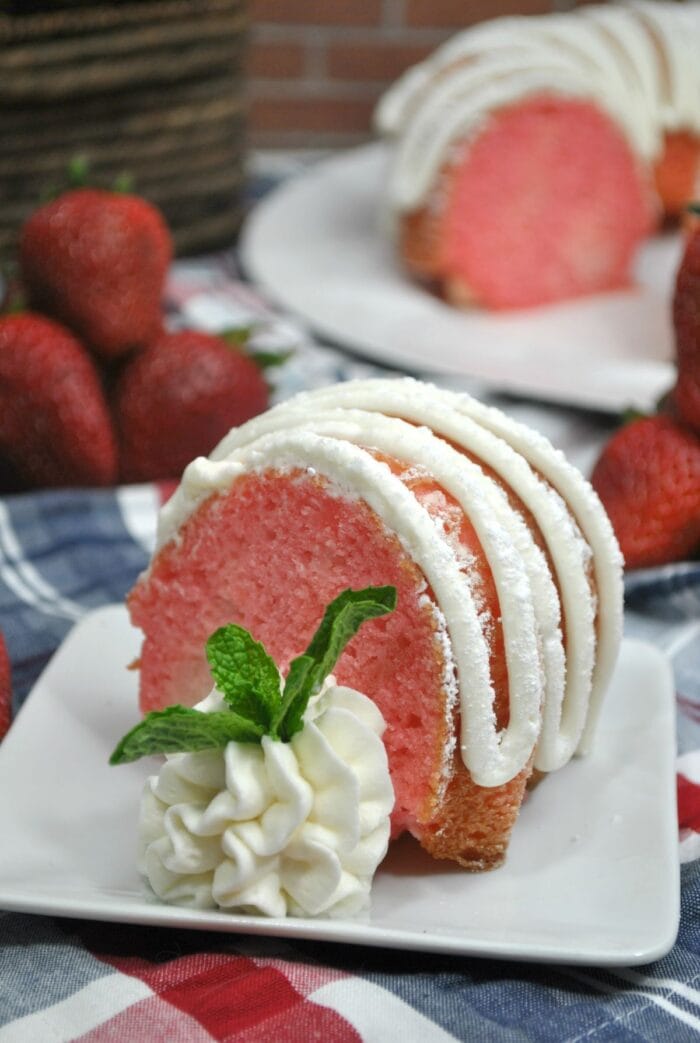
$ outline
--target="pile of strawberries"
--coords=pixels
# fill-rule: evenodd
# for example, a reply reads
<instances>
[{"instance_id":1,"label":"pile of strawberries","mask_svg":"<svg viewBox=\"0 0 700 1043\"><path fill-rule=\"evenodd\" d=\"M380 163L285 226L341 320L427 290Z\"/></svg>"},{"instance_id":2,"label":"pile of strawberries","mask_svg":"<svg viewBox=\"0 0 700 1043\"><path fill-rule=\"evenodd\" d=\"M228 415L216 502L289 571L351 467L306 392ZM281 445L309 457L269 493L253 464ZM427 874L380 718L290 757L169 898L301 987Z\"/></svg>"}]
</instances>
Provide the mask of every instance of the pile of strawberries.
<instances>
[{"instance_id":1,"label":"pile of strawberries","mask_svg":"<svg viewBox=\"0 0 700 1043\"><path fill-rule=\"evenodd\" d=\"M260 368L238 343L194 331L166 332L162 308L165 279L172 256L172 239L161 214L141 197L98 189L83 188L69 191L34 211L21 230L19 254L20 287L30 311L0 316L0 489L19 489L37 486L86 486L177 478L192 457L208 453L227 431L268 407L268 387Z\"/></svg>"},{"instance_id":2,"label":"pile of strawberries","mask_svg":"<svg viewBox=\"0 0 700 1043\"><path fill-rule=\"evenodd\" d=\"M676 344L677 382L659 414L634 420L617 431L604 448L592 474L592 482L607 510L616 533L628 568L650 567L688 558L700 552L700 217L689 223L687 241L677 277L673 302L673 319Z\"/></svg>"}]
</instances>

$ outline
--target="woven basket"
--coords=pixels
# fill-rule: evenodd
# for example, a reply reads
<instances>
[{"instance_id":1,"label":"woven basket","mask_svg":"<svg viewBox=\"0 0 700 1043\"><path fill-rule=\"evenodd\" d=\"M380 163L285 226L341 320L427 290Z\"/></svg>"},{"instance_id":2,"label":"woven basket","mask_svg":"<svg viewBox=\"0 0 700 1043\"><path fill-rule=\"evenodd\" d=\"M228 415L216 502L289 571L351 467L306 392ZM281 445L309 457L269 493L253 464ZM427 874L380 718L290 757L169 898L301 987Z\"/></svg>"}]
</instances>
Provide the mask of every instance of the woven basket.
<instances>
[{"instance_id":1,"label":"woven basket","mask_svg":"<svg viewBox=\"0 0 700 1043\"><path fill-rule=\"evenodd\" d=\"M230 245L241 221L245 149L245 123L243 77L247 24L245 0L136 0L115 4L75 1L66 3L17 3L9 6L14 13L0 14L0 234L0 257L12 257L21 222L45 194L65 183L67 164L78 155L88 159L91 183L109 186L124 172L132 177L134 190L161 207L172 230L178 252L191 254Z\"/></svg>"}]
</instances>

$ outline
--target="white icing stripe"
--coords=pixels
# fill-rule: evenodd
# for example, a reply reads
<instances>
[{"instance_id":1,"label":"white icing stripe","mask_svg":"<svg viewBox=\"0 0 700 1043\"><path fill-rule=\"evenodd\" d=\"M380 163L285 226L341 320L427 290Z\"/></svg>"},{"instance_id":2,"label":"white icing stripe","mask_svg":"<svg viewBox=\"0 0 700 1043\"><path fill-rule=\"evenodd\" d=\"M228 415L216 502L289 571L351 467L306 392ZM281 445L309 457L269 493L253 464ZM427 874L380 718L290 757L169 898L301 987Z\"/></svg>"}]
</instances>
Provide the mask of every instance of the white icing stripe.
<instances>
[{"instance_id":1,"label":"white icing stripe","mask_svg":"<svg viewBox=\"0 0 700 1043\"><path fill-rule=\"evenodd\" d=\"M533 596L537 633L536 639L530 639L531 655L539 648L543 663L545 684L543 713L545 729L538 745L537 766L548 771L561 766L572 756L584 724L592 663L588 667L578 691L570 681L571 697L577 708L576 714L568 713L569 733L560 734L565 678L565 662L560 625L559 599L545 559L519 515L512 511L503 494L475 465L423 429L418 436L423 444L430 438L429 455L419 454L416 444L417 430L394 420L349 409L325 411L318 400L328 400L329 405L335 405L336 397L331 388L312 394L315 406L312 420L306 398L296 399L265 414L231 433L216 452L226 453L270 431L304 426L315 431L358 440L396 457L425 465L437 481L457 499L465 514L474 522L475 506L487 496L492 510L522 559ZM350 403L366 409L380 410L428 425L436 410L421 409L418 399L412 398L412 408L407 409L404 395L397 399L394 383L380 382L373 395L370 388L365 392L355 384L337 386L340 400L350 391ZM507 583L501 582L498 591L500 604L505 607L504 632L512 649L517 638L509 629L507 619L519 610L513 603ZM477 531L493 572L499 570L485 524ZM397 431L396 440L390 444L380 439L380 426L385 430ZM509 669L513 690L518 690L517 674L509 661ZM456 442L461 442L456 432L443 428L443 434ZM571 668L570 677L579 677L579 671ZM347 422L344 429L341 425L343 416ZM506 454L516 455L506 447Z\"/></svg>"},{"instance_id":2,"label":"white icing stripe","mask_svg":"<svg viewBox=\"0 0 700 1043\"><path fill-rule=\"evenodd\" d=\"M519 549L534 547L529 531L510 507L502 490L482 473L480 468L434 436L427 428L419 429L394 418L349 409L317 413L310 424L302 418L295 421L314 433L369 446L394 458L424 469L447 492L457 500L474 527L492 572L500 606L510 689L518 694L510 704L510 723L500 739L503 754L513 747L513 759L522 766L532 752L540 730L540 715L544 681L539 656L539 644L530 579ZM464 760L477 780L489 770L489 764L479 765L484 752L476 746L467 726L469 718L467 700L474 695L461 686L460 693L463 725L461 743ZM279 417L285 430L295 430L294 421L288 415ZM552 696L561 704L562 688ZM468 571L462 581L471 582Z\"/></svg>"},{"instance_id":3,"label":"white icing stripe","mask_svg":"<svg viewBox=\"0 0 700 1043\"><path fill-rule=\"evenodd\" d=\"M543 437L469 397L409 379L356 381L304 393L230 432L207 460L196 460L186 471L182 484L161 513L158 546L175 537L183 521L213 490L225 488L243 471L268 466L314 466L353 497L361 496L400 540L427 577L446 619L457 664L462 699L474 701L476 692L491 708L494 694L488 675L488 653L480 629L475 637L473 600L467 589L469 622L454 614L456 575L465 598L466 583L447 541L435 539L435 524L399 479L354 444L364 444L412 465L420 465L460 503L479 535L497 584L511 671L513 729L498 742L491 715L489 728L472 704L463 712L465 762L479 784L492 786L519 762L530 743L528 722L535 684L530 680L521 706L521 664L539 647L545 674L545 695L535 764L542 771L554 770L590 743L600 702L616 659L622 628L622 562L610 524L590 484ZM547 545L567 623L566 658L564 662L557 591L544 558L518 513L512 510L503 493L478 468L441 439L447 439L489 467L517 495L536 522ZM477 639L478 676L466 674L464 658L472 639ZM438 558L430 551L431 542L447 566L449 603L443 600ZM522 602L534 601L535 638L530 608L527 621L514 621ZM600 601L597 613L587 576L592 551L591 566ZM333 448L333 439L347 439L349 445ZM317 462L303 454L307 451L319 454ZM513 546L505 551L504 533ZM489 529L489 512L496 528Z\"/></svg>"},{"instance_id":4,"label":"white icing stripe","mask_svg":"<svg viewBox=\"0 0 700 1043\"><path fill-rule=\"evenodd\" d=\"M629 17L629 12L619 5L589 5L578 12L584 20L593 20L618 50L622 61L626 62L634 89L639 92L645 111L652 117L651 122L658 125L660 121L661 75L657 53L652 41L641 20Z\"/></svg>"},{"instance_id":5,"label":"white icing stripe","mask_svg":"<svg viewBox=\"0 0 700 1043\"><path fill-rule=\"evenodd\" d=\"M697 128L700 124L698 97L700 89L700 33L684 15L682 6L638 1L629 5L630 12L645 24L659 49L663 71L660 116L664 128L675 129L687 126Z\"/></svg>"},{"instance_id":6,"label":"white icing stripe","mask_svg":"<svg viewBox=\"0 0 700 1043\"><path fill-rule=\"evenodd\" d=\"M161 535L163 541L175 533L171 527L184 507L211 493L227 488L239 474L272 468L284 470L310 467L331 480L341 493L354 498L361 497L391 531L395 533L411 558L424 574L447 621L463 702L463 757L475 781L481 786L496 786L512 779L528 761L536 739L538 722L532 719L533 684L523 694L522 705L514 709L512 726L499 735L495 729L494 692L489 671L489 653L476 606L449 542L439 536L432 518L388 467L354 444L298 430L267 433L219 461L197 459L186 469L177 497L176 508Z\"/></svg>"},{"instance_id":7,"label":"white icing stripe","mask_svg":"<svg viewBox=\"0 0 700 1043\"><path fill-rule=\"evenodd\" d=\"M622 557L610 522L593 488L559 451L555 450L543 436L506 416L498 410L486 406L467 396L460 396L460 404L466 413L505 440L551 483L568 505L593 553L593 569L598 597L598 641L589 714L579 748L583 754L590 749L603 697L608 686L618 655L623 623L623 566Z\"/></svg>"},{"instance_id":8,"label":"white icing stripe","mask_svg":"<svg viewBox=\"0 0 700 1043\"><path fill-rule=\"evenodd\" d=\"M590 553L561 498L534 474L526 460L503 440L457 409L463 397L409 379L357 381L320 389L299 396L230 433L213 454L223 457L234 448L271 430L300 423L315 426L322 407L352 406L386 413L427 426L469 452L495 471L530 510L548 546L567 620L566 693L562 706L563 664L558 598L546 565L542 568L531 558L527 560L531 584L536 592L536 606L547 682L542 727L535 764L543 772L558 769L571 758L581 738L587 717L596 649L595 608L586 574ZM520 553L528 557L527 543L533 545L529 536L519 544ZM365 444L370 444L369 431L365 431ZM583 478L575 471L579 483L585 484ZM469 502L462 504L469 515Z\"/></svg>"},{"instance_id":9,"label":"white icing stripe","mask_svg":"<svg viewBox=\"0 0 700 1043\"><path fill-rule=\"evenodd\" d=\"M380 99L374 119L380 133L396 138L397 148L389 195L390 206L397 210L409 210L423 204L452 144L476 134L493 111L536 92L591 99L612 117L628 138L636 154L649 164L662 152L664 131L682 129L700 131L700 20L697 3L677 4L639 0L623 5L599 5L565 14L492 19L454 35L427 59L405 72Z\"/></svg>"},{"instance_id":10,"label":"white icing stripe","mask_svg":"<svg viewBox=\"0 0 700 1043\"><path fill-rule=\"evenodd\" d=\"M451 407L492 433L509 445L545 478L560 495L568 506L593 554L593 573L598 594L597 641L591 698L586 724L579 748L583 754L590 748L601 704L616 662L622 633L623 594L622 559L610 522L595 492L577 469L540 434L515 421L498 410L484 405L466 394L456 394L406 378L394 381L360 381L320 390L297 399L300 408L315 409L315 403L330 396L339 403L352 400L372 409L360 396L368 393L383 394L382 388L395 388L405 403L403 415L409 417L420 401L433 409L431 426L451 437L444 425L445 410ZM544 514L544 500L522 483L523 469L516 482L515 472L501 472L533 514L546 535L553 556L564 601L565 613L572 623L569 629L573 640L584 641L585 627L576 606L576 595L566 596L568 570L560 572L559 558L563 569L570 554L556 528L550 530ZM497 470L501 466L484 454L482 458ZM567 673L571 668L571 649L568 648ZM400 398L395 404L397 409L402 405Z\"/></svg>"},{"instance_id":11,"label":"white icing stripe","mask_svg":"<svg viewBox=\"0 0 700 1043\"><path fill-rule=\"evenodd\" d=\"M569 707L564 715L566 727L560 731L566 668L560 621L559 597L545 558L520 514L512 509L502 488L485 475L479 466L435 436L426 427L418 429L400 419L355 409L315 410L311 422L306 411L295 412L293 408L274 410L263 418L266 431L301 427L370 446L395 458L425 468L433 479L458 502L474 527L494 577L501 611L510 689L518 694L511 707L513 725L523 714L542 713L548 734L538 744L536 765L547 772L563 765L572 757L585 722L593 658L584 666L582 685L571 684ZM428 423L428 411L417 410L410 419ZM580 678L580 672L572 665L569 676ZM442 431L451 439L453 431ZM258 426L253 437L261 435ZM592 616L587 622L592 630Z\"/></svg>"}]
</instances>

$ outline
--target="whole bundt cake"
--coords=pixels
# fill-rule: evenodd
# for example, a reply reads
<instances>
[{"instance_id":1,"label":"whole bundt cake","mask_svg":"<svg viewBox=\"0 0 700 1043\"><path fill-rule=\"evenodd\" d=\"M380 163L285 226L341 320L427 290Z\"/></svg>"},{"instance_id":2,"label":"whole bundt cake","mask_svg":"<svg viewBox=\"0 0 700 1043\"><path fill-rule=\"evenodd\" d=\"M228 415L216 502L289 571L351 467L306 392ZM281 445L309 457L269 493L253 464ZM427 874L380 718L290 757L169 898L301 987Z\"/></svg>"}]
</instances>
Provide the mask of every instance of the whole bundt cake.
<instances>
[{"instance_id":1,"label":"whole bundt cake","mask_svg":"<svg viewBox=\"0 0 700 1043\"><path fill-rule=\"evenodd\" d=\"M433 285L452 302L500 309L532 306L625 286L637 248L666 215L675 217L700 189L700 3L639 2L584 6L571 13L503 18L476 25L454 36L425 61L407 71L379 101L376 125L392 149L386 201L395 227L399 254L412 274Z\"/></svg>"}]
</instances>

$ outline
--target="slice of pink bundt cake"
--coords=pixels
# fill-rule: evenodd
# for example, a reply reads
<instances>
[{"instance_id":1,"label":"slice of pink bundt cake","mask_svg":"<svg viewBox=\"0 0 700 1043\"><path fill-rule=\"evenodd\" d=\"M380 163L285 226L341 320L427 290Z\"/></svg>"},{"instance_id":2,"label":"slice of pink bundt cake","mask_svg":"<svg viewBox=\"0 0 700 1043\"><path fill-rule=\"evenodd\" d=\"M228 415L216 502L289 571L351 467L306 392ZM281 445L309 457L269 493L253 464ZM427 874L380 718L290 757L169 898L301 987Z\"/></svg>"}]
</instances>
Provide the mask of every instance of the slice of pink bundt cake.
<instances>
[{"instance_id":1,"label":"slice of pink bundt cake","mask_svg":"<svg viewBox=\"0 0 700 1043\"><path fill-rule=\"evenodd\" d=\"M587 6L570 13L493 19L457 34L398 80L381 99L376 116L377 127L390 146L391 164L385 196L396 232L398 252L410 273L433 285L454 304L476 303L494 309L535 306L628 285L634 253L664 215L677 216L700 187L700 3L649 2Z\"/></svg>"},{"instance_id":2,"label":"slice of pink bundt cake","mask_svg":"<svg viewBox=\"0 0 700 1043\"><path fill-rule=\"evenodd\" d=\"M409 380L352 382L304 394L231 432L209 458L193 461L160 517L157 553L128 598L132 621L145 632L140 662L142 710L199 701L211 687L203 646L211 631L230 621L246 626L284 668L309 640L327 603L345 588L392 583L398 590L398 607L390 616L368 622L339 659L336 677L373 698L387 721L385 739L396 797L392 833L409 830L431 854L477 870L500 864L531 773L555 770L589 744L599 702L615 662L621 627L621 562L612 530L591 487L545 440L470 398Z\"/></svg>"}]
</instances>

